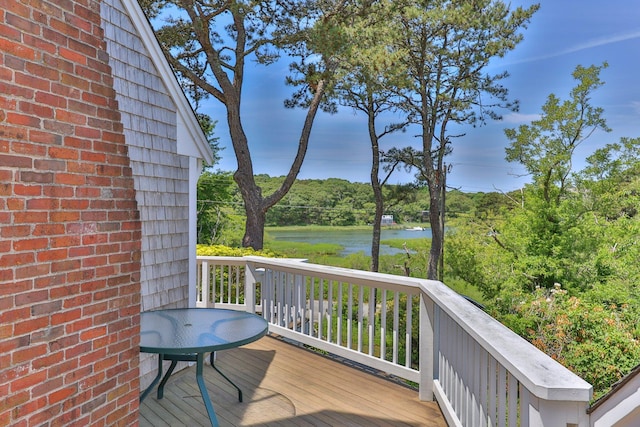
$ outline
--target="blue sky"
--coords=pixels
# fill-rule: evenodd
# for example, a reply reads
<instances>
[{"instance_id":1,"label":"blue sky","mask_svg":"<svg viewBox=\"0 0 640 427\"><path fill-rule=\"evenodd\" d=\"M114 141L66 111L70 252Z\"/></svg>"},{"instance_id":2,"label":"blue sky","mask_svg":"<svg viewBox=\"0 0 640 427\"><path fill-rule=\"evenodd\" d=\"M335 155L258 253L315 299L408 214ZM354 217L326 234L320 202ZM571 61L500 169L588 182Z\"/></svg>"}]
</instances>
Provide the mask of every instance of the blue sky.
<instances>
[{"instance_id":1,"label":"blue sky","mask_svg":"<svg viewBox=\"0 0 640 427\"><path fill-rule=\"evenodd\" d=\"M634 0L542 0L540 9L534 16L521 44L504 58L491 65L490 72L509 71L510 77L502 83L509 88L510 98L520 100L520 112L514 113L504 112L503 120L478 128L466 127L465 136L454 141L452 154L446 161L453 166L447 182L450 186L469 192L508 191L520 188L528 179L519 165L505 162L504 150L508 143L503 131L535 119L550 92L564 100L575 83L571 74L577 65L600 65L606 60L610 66L600 74L605 83L592 97L592 104L604 108L607 121L612 133L598 132L580 146L575 156L575 165L579 170L585 157L596 149L625 136L640 137L640 81L637 77L640 69L640 3ZM277 176L286 174L294 157L304 115L303 111L284 109L283 101L291 91L283 83L287 70L285 63L248 70L242 113L256 172ZM355 114L352 110L343 108L335 115L319 113L314 125L307 155L298 179L323 179L333 177L356 182L369 182L371 152L364 117ZM226 126L224 109L212 99L202 106L202 111L218 120L217 132L223 149L218 169L230 171L236 170L236 162ZM383 150L390 147L419 146L411 131L383 139ZM398 173L391 178L390 183L411 182L412 174ZM534 2L522 0L511 4L527 6Z\"/></svg>"}]
</instances>

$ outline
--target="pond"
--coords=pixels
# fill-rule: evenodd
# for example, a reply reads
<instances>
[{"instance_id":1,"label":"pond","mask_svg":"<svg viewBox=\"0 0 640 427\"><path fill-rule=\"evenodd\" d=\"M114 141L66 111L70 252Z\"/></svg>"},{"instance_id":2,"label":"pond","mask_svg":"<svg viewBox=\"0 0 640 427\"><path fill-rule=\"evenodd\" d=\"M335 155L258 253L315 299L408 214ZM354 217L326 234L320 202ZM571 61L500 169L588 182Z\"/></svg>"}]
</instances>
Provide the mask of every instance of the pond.
<instances>
[{"instance_id":1,"label":"pond","mask_svg":"<svg viewBox=\"0 0 640 427\"><path fill-rule=\"evenodd\" d=\"M371 255L372 229L340 229L306 230L302 229L298 230L280 230L273 228L268 231L269 236L276 240L300 242L313 244L320 243L333 243L341 245L345 249L339 254L342 256L363 251L367 256ZM402 239L431 238L431 231L428 227L424 229L382 229L381 234L381 241L388 239ZM381 244L380 249L380 255L390 255L403 252L404 250Z\"/></svg>"}]
</instances>

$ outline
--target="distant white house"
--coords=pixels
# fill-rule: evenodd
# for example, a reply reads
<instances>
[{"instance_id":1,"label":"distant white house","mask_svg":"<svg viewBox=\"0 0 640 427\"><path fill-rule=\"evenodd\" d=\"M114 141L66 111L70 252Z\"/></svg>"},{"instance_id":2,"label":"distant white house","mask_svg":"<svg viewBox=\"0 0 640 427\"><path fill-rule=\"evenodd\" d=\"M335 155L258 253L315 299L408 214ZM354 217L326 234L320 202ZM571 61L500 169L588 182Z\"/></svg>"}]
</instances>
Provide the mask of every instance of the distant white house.
<instances>
[{"instance_id":1,"label":"distant white house","mask_svg":"<svg viewBox=\"0 0 640 427\"><path fill-rule=\"evenodd\" d=\"M204 162L211 163L213 159L209 145L198 123L195 115L163 53L152 29L137 0L103 0L100 5L102 24L114 80L114 85L130 159L142 229L141 274L141 309L145 311L159 308L195 306L196 258L196 185ZM156 369L150 355L142 355L140 368L143 378Z\"/></svg>"},{"instance_id":2,"label":"distant white house","mask_svg":"<svg viewBox=\"0 0 640 427\"><path fill-rule=\"evenodd\" d=\"M392 215L382 215L381 221L381 225L392 225L395 223L394 220L394 216Z\"/></svg>"}]
</instances>

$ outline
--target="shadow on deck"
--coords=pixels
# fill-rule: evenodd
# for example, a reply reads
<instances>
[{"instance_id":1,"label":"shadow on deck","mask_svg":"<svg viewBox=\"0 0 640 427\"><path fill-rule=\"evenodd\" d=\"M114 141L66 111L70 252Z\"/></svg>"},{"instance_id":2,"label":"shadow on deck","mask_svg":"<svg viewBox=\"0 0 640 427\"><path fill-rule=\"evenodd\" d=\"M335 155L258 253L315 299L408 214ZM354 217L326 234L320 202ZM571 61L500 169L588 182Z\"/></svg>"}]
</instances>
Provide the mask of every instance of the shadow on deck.
<instances>
[{"instance_id":1,"label":"shadow on deck","mask_svg":"<svg viewBox=\"0 0 640 427\"><path fill-rule=\"evenodd\" d=\"M270 337L265 338L241 348L222 351L217 354L216 365L241 387L245 400L240 403L235 389L209 366L205 366L205 381L221 426L404 426L447 427L437 403L419 401L417 391ZM173 375L166 386L164 398L157 401L155 390L143 402L140 409L140 427L206 426L210 425L195 379L195 366Z\"/></svg>"}]
</instances>

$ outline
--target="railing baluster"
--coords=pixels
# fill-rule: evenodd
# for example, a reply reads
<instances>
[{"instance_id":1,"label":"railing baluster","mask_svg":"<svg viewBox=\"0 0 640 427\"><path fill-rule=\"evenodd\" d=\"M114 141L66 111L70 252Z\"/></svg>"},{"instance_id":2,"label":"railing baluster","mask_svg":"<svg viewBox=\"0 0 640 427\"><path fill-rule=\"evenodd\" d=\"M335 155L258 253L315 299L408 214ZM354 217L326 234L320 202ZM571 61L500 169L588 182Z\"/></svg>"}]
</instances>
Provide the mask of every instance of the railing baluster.
<instances>
[{"instance_id":1,"label":"railing baluster","mask_svg":"<svg viewBox=\"0 0 640 427\"><path fill-rule=\"evenodd\" d=\"M488 425L495 426L497 421L497 388L498 372L497 361L493 356L489 355L488 372Z\"/></svg>"},{"instance_id":2,"label":"railing baluster","mask_svg":"<svg viewBox=\"0 0 640 427\"><path fill-rule=\"evenodd\" d=\"M337 323L337 331L336 344L343 345L342 341L343 309L342 305L343 297L343 286L342 282L339 282L338 287L337 308L337 315L336 319Z\"/></svg>"},{"instance_id":3,"label":"railing baluster","mask_svg":"<svg viewBox=\"0 0 640 427\"><path fill-rule=\"evenodd\" d=\"M497 427L506 427L507 407L507 373L505 369L500 365L498 365L497 392Z\"/></svg>"},{"instance_id":4,"label":"railing baluster","mask_svg":"<svg viewBox=\"0 0 640 427\"><path fill-rule=\"evenodd\" d=\"M347 308L347 330L346 328L347 334L347 348L350 349L352 348L353 339L352 335L353 327L353 286L350 282L348 285Z\"/></svg>"},{"instance_id":5,"label":"railing baluster","mask_svg":"<svg viewBox=\"0 0 640 427\"><path fill-rule=\"evenodd\" d=\"M412 328L412 295L407 294L407 298L405 334L405 367L411 367L412 338L411 334Z\"/></svg>"},{"instance_id":6,"label":"railing baluster","mask_svg":"<svg viewBox=\"0 0 640 427\"><path fill-rule=\"evenodd\" d=\"M478 343L478 348L480 356L479 369L478 368L479 377L477 395L478 395L479 417L479 427L487 427L487 417L488 395L488 386L487 382L488 368L488 354Z\"/></svg>"},{"instance_id":7,"label":"railing baluster","mask_svg":"<svg viewBox=\"0 0 640 427\"><path fill-rule=\"evenodd\" d=\"M358 311L357 316L358 314L357 337L357 351L362 353L363 343L363 330L364 326L363 323L364 301L364 287L360 285L358 291Z\"/></svg>"},{"instance_id":8,"label":"railing baluster","mask_svg":"<svg viewBox=\"0 0 640 427\"><path fill-rule=\"evenodd\" d=\"M202 261L200 272L201 277L200 286L200 293L199 297L200 299L200 303L206 307L210 305L209 296L209 265L208 261Z\"/></svg>"},{"instance_id":9,"label":"railing baluster","mask_svg":"<svg viewBox=\"0 0 640 427\"><path fill-rule=\"evenodd\" d=\"M327 342L332 343L332 335L334 318L333 303L333 287L334 281L330 280L328 284L328 309L327 332Z\"/></svg>"},{"instance_id":10,"label":"railing baluster","mask_svg":"<svg viewBox=\"0 0 640 427\"><path fill-rule=\"evenodd\" d=\"M368 354L373 357L374 354L375 334L375 330L376 298L375 299L376 292L376 288L370 286L369 291L369 309L368 320L367 324L369 341L368 350Z\"/></svg>"},{"instance_id":11,"label":"railing baluster","mask_svg":"<svg viewBox=\"0 0 640 427\"><path fill-rule=\"evenodd\" d=\"M324 294L324 279L320 278L319 277L318 294L318 315L317 320L318 318L317 337L318 339L322 339L322 333L324 325L324 301L325 303Z\"/></svg>"},{"instance_id":12,"label":"railing baluster","mask_svg":"<svg viewBox=\"0 0 640 427\"><path fill-rule=\"evenodd\" d=\"M386 339L387 333L386 329L387 311L387 298L386 289L382 289L381 308L381 320L380 324L381 340L380 346L381 348L380 359L386 360Z\"/></svg>"},{"instance_id":13,"label":"railing baluster","mask_svg":"<svg viewBox=\"0 0 640 427\"><path fill-rule=\"evenodd\" d=\"M508 413L509 427L517 427L519 418L518 413L518 381L513 375L509 374L508 377L508 388L507 392L508 400Z\"/></svg>"},{"instance_id":14,"label":"railing baluster","mask_svg":"<svg viewBox=\"0 0 640 427\"><path fill-rule=\"evenodd\" d=\"M394 301L393 305L394 309L393 318L393 344L392 348L393 352L392 357L392 363L397 364L398 362L398 348L399 342L398 344L399 321L399 293L397 290L394 294Z\"/></svg>"}]
</instances>

